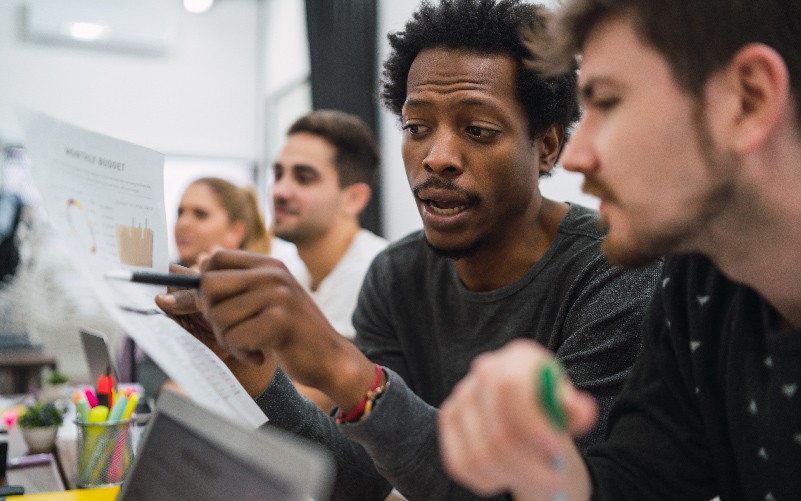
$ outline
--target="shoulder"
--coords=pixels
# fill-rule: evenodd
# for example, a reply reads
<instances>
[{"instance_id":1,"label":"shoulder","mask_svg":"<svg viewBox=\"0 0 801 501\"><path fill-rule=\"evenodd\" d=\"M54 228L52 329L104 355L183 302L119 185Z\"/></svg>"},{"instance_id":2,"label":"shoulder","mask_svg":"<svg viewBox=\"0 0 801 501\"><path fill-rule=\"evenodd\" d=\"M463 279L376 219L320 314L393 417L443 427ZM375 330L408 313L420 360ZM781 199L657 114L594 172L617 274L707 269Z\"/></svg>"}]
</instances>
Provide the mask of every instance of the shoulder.
<instances>
[{"instance_id":1,"label":"shoulder","mask_svg":"<svg viewBox=\"0 0 801 501\"><path fill-rule=\"evenodd\" d=\"M746 286L733 282L720 271L711 260L702 255L694 255L671 256L665 259L665 263L660 285L666 302L674 308L682 307L686 305L703 304L707 310L712 310L716 304L724 305L729 303L734 295L740 294L745 291L755 294Z\"/></svg>"},{"instance_id":2,"label":"shoulder","mask_svg":"<svg viewBox=\"0 0 801 501\"><path fill-rule=\"evenodd\" d=\"M388 240L375 234L370 231L362 228L357 234L352 245L369 253L376 254L385 248L390 244Z\"/></svg>"},{"instance_id":3,"label":"shoulder","mask_svg":"<svg viewBox=\"0 0 801 501\"><path fill-rule=\"evenodd\" d=\"M560 225L558 231L560 234L586 238L591 241L599 241L603 239L606 232L601 226L599 218L599 214L596 210L576 204L571 204L567 214Z\"/></svg>"},{"instance_id":4,"label":"shoulder","mask_svg":"<svg viewBox=\"0 0 801 501\"><path fill-rule=\"evenodd\" d=\"M270 256L282 261L293 275L301 281L306 280L308 276L308 272L305 265L298 254L296 246L291 243L274 236L271 243L271 249Z\"/></svg>"},{"instance_id":5,"label":"shoulder","mask_svg":"<svg viewBox=\"0 0 801 501\"><path fill-rule=\"evenodd\" d=\"M647 265L632 269L615 265L609 262L601 249L601 245L606 233L600 224L598 211L581 206L572 204L559 229L557 238L554 243L553 258L558 265L565 277L573 277L577 286L587 287L592 283L606 288L613 281L619 287L624 287L626 295L635 289L650 295L657 282L662 271L663 260L657 260Z\"/></svg>"}]
</instances>

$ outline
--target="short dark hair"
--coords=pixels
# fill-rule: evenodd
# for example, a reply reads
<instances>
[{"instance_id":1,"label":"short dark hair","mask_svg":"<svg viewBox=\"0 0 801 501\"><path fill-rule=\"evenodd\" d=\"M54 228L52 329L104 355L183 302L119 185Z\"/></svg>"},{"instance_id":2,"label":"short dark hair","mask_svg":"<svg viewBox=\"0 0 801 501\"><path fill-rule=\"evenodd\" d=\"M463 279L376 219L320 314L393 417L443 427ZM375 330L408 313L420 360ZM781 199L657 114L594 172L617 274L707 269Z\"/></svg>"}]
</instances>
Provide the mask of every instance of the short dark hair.
<instances>
[{"instance_id":1,"label":"short dark hair","mask_svg":"<svg viewBox=\"0 0 801 501\"><path fill-rule=\"evenodd\" d=\"M566 135L569 126L579 118L579 108L577 100L575 67L559 75L545 78L527 69L524 63L530 54L520 38L522 28L545 32L547 9L541 5L525 4L517 0L442 0L437 6L425 1L406 24L404 31L388 34L392 52L384 64L381 96L387 108L399 117L406 98L408 72L415 58L424 49L441 47L490 55L507 54L517 61L517 86L518 96L526 112L531 138L537 137L554 124L564 126Z\"/></svg>"},{"instance_id":2,"label":"short dark hair","mask_svg":"<svg viewBox=\"0 0 801 501\"><path fill-rule=\"evenodd\" d=\"M552 52L543 60L550 61L552 70L559 72L567 65L572 65L576 54L581 51L591 30L600 22L613 16L631 15L634 28L641 40L664 57L678 85L697 98L703 98L703 89L710 76L727 64L739 49L747 44L755 42L766 44L778 52L784 60L790 76L790 83L797 110L797 120L801 123L801 26L801 2L796 0L632 0L567 0L557 16L550 47L530 48L535 52L541 49Z\"/></svg>"},{"instance_id":3,"label":"short dark hair","mask_svg":"<svg viewBox=\"0 0 801 501\"><path fill-rule=\"evenodd\" d=\"M333 162L338 174L340 187L344 187L360 182L364 182L372 186L375 182L380 161L379 150L374 133L366 123L358 116L337 110L316 110L305 115L296 120L288 129L287 136L303 132L318 136L332 145L337 150Z\"/></svg>"}]
</instances>

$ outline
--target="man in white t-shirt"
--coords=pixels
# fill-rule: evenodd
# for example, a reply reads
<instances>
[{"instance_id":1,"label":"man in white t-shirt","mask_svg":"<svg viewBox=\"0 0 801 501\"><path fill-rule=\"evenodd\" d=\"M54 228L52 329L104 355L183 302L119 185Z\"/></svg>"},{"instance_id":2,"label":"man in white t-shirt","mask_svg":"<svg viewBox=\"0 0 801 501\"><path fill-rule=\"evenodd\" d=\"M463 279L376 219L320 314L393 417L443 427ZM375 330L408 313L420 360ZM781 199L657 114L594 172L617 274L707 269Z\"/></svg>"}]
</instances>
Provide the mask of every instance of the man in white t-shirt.
<instances>
[{"instance_id":1,"label":"man in white t-shirt","mask_svg":"<svg viewBox=\"0 0 801 501\"><path fill-rule=\"evenodd\" d=\"M294 244L306 268L297 278L305 286L316 303L336 330L350 339L356 334L351 320L363 279L372 260L389 242L363 228L358 219L370 199L379 163L378 149L374 135L368 126L356 116L333 110L318 110L303 116L294 122L288 130L286 143L276 159L274 166L275 183L273 189L274 215L273 227L276 236ZM304 393L326 410L331 406L326 396L303 388Z\"/></svg>"}]
</instances>

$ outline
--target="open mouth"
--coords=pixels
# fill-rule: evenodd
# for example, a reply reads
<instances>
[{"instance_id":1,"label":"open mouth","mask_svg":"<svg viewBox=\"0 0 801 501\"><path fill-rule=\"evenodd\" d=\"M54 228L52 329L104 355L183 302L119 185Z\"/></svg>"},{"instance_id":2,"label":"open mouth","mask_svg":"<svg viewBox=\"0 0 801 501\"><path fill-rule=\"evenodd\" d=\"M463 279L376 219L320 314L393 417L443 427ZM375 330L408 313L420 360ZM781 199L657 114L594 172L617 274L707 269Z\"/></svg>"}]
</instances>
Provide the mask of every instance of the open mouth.
<instances>
[{"instance_id":1,"label":"open mouth","mask_svg":"<svg viewBox=\"0 0 801 501\"><path fill-rule=\"evenodd\" d=\"M458 188L455 184L431 179L414 188L413 192L416 197L425 207L425 209L429 214L437 216L455 216L469 209L478 203L480 199L477 194Z\"/></svg>"},{"instance_id":2,"label":"open mouth","mask_svg":"<svg viewBox=\"0 0 801 501\"><path fill-rule=\"evenodd\" d=\"M471 205L468 203L457 203L452 201L434 200L423 200L423 202L431 213L445 216L449 216L457 214L467 209Z\"/></svg>"}]
</instances>

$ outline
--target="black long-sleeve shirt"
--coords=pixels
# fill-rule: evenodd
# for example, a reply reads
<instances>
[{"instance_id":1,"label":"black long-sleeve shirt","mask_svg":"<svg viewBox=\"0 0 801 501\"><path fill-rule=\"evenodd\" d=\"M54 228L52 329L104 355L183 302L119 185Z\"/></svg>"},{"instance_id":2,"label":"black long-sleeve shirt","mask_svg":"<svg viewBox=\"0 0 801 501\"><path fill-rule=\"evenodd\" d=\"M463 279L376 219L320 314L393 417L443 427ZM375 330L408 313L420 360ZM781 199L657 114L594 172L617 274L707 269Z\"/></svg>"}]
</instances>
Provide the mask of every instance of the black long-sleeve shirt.
<instances>
[{"instance_id":1,"label":"black long-sleeve shirt","mask_svg":"<svg viewBox=\"0 0 801 501\"><path fill-rule=\"evenodd\" d=\"M726 279L706 258L691 256L668 259L645 325L644 348L610 416L610 440L590 449L587 460L594 481L595 499L611 500L646 499L708 500L718 495L723 500L801 500L801 330L779 333L776 313L755 291Z\"/></svg>"}]
</instances>

